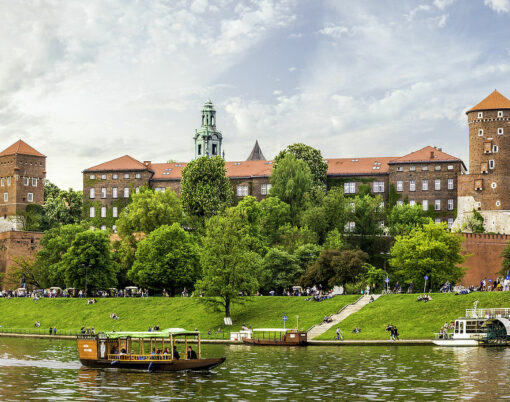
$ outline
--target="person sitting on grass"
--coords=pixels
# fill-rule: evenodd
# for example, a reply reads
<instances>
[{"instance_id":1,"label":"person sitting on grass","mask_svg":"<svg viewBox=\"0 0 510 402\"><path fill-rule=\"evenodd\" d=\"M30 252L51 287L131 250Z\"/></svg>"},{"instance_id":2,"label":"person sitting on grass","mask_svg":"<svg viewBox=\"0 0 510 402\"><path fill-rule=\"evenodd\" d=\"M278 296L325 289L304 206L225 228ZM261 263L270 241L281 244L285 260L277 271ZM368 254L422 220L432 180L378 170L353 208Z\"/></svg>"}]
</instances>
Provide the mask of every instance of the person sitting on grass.
<instances>
[{"instance_id":1,"label":"person sitting on grass","mask_svg":"<svg viewBox=\"0 0 510 402\"><path fill-rule=\"evenodd\" d=\"M358 326L359 327L355 327L352 332L355 333L359 333L361 332L361 328Z\"/></svg>"},{"instance_id":2,"label":"person sitting on grass","mask_svg":"<svg viewBox=\"0 0 510 402\"><path fill-rule=\"evenodd\" d=\"M35 322L35 327L38 328L40 327L40 322L38 321Z\"/></svg>"}]
</instances>

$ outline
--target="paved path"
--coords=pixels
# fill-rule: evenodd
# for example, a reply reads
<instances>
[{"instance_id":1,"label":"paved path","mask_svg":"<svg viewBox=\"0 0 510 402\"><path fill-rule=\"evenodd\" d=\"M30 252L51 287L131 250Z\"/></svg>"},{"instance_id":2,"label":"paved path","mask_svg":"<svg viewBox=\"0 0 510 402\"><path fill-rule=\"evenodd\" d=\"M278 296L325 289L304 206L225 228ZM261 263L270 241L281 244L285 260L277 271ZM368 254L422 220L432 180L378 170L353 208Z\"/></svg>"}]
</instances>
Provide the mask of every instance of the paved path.
<instances>
[{"instance_id":1,"label":"paved path","mask_svg":"<svg viewBox=\"0 0 510 402\"><path fill-rule=\"evenodd\" d=\"M323 323L316 325L309 330L307 334L307 339L311 340L318 336L322 334L332 327L338 324L350 315L358 311L370 302L370 295L366 295L361 297L355 302L351 304L345 306L337 313L331 316L333 322L327 323ZM372 295L375 301L381 295Z\"/></svg>"}]
</instances>

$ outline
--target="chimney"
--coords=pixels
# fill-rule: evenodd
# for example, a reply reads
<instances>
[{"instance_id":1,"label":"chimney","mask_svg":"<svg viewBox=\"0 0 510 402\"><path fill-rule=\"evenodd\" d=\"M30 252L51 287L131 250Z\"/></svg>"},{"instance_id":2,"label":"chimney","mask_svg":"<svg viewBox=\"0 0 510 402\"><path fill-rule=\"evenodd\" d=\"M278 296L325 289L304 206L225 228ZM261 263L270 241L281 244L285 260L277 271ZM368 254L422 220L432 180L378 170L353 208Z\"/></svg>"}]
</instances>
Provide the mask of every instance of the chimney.
<instances>
[{"instance_id":1,"label":"chimney","mask_svg":"<svg viewBox=\"0 0 510 402\"><path fill-rule=\"evenodd\" d=\"M151 161L145 161L142 163L146 166L150 166L151 165Z\"/></svg>"},{"instance_id":2,"label":"chimney","mask_svg":"<svg viewBox=\"0 0 510 402\"><path fill-rule=\"evenodd\" d=\"M431 151L430 154L430 159L434 159L434 151Z\"/></svg>"},{"instance_id":3,"label":"chimney","mask_svg":"<svg viewBox=\"0 0 510 402\"><path fill-rule=\"evenodd\" d=\"M439 152L440 151L441 153L442 149L443 148L437 148Z\"/></svg>"}]
</instances>

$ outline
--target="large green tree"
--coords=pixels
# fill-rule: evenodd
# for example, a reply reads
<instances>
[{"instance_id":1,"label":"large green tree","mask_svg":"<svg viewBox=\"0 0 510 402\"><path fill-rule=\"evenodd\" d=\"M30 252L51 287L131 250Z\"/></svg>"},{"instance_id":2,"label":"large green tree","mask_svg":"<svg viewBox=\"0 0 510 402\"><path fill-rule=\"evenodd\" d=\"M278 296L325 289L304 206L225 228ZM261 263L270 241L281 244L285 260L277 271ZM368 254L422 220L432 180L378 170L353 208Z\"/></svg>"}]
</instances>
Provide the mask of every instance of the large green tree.
<instances>
[{"instance_id":1,"label":"large green tree","mask_svg":"<svg viewBox=\"0 0 510 402\"><path fill-rule=\"evenodd\" d=\"M183 213L180 201L175 192L168 190L164 192L143 188L139 193L132 195L132 200L129 204L122 212L116 223L117 229L119 234L124 237L140 232L148 234L163 225L171 225L176 222L181 222L183 218Z\"/></svg>"},{"instance_id":2,"label":"large green tree","mask_svg":"<svg viewBox=\"0 0 510 402\"><path fill-rule=\"evenodd\" d=\"M231 304L242 301L239 295L243 293L250 294L254 293L258 287L257 274L260 263L260 255L250 250L251 240L239 234L243 231L243 223L237 218L230 216L215 216L206 221L206 235L203 240L201 258L203 273L202 279L197 282L196 289L204 296L203 300L222 307L226 317L230 317Z\"/></svg>"},{"instance_id":3,"label":"large green tree","mask_svg":"<svg viewBox=\"0 0 510 402\"><path fill-rule=\"evenodd\" d=\"M387 218L387 224L389 228L389 234L393 236L400 235L404 235L408 234L416 227L427 223L429 219L426 217L426 213L420 205L416 205L412 206L408 204L404 204L402 205L393 207Z\"/></svg>"},{"instance_id":4,"label":"large green tree","mask_svg":"<svg viewBox=\"0 0 510 402\"><path fill-rule=\"evenodd\" d=\"M315 187L322 187L325 185L327 176L328 165L323 158L320 151L312 147L302 143L294 143L283 150L274 158L273 163L274 168L276 169L282 160L289 154L293 155L296 159L304 161L310 170L313 178L313 183Z\"/></svg>"},{"instance_id":5,"label":"large green tree","mask_svg":"<svg viewBox=\"0 0 510 402\"><path fill-rule=\"evenodd\" d=\"M66 286L76 288L91 290L96 290L105 289L116 286L116 267L112 257L110 238L106 232L98 230L88 230L77 234L70 247L62 257L62 263L65 270L65 276Z\"/></svg>"},{"instance_id":6,"label":"large green tree","mask_svg":"<svg viewBox=\"0 0 510 402\"><path fill-rule=\"evenodd\" d=\"M286 203L282 201L276 196L272 196L262 200L260 203L261 209L261 223L262 235L268 245L273 245L279 242L280 236L280 230L284 225L289 224L291 219L290 214L290 206Z\"/></svg>"},{"instance_id":7,"label":"large green tree","mask_svg":"<svg viewBox=\"0 0 510 402\"><path fill-rule=\"evenodd\" d=\"M299 214L303 207L305 196L312 188L313 180L310 169L304 161L295 158L294 155L289 153L282 158L274 169L270 179L271 183L270 195L275 196L290 205L291 220L297 224Z\"/></svg>"},{"instance_id":8,"label":"large green tree","mask_svg":"<svg viewBox=\"0 0 510 402\"><path fill-rule=\"evenodd\" d=\"M233 191L230 182L226 176L225 162L221 157L216 156L211 158L205 157L199 158L189 163L182 171L181 192L181 199L182 205L186 213L197 218L201 219L216 215L232 204L233 196Z\"/></svg>"},{"instance_id":9,"label":"large green tree","mask_svg":"<svg viewBox=\"0 0 510 402\"><path fill-rule=\"evenodd\" d=\"M464 270L460 265L465 261L465 257L461 254L463 238L460 234L450 233L445 223L434 223L430 220L426 225L415 227L408 235L396 236L395 242L391 250L390 264L406 282L412 282L416 285L423 286L425 274L429 277L429 283L432 289L438 289L445 282L457 283L464 276Z\"/></svg>"},{"instance_id":10,"label":"large green tree","mask_svg":"<svg viewBox=\"0 0 510 402\"><path fill-rule=\"evenodd\" d=\"M298 260L294 255L290 254L283 250L276 248L271 248L264 257L262 261L260 279L259 279L261 287L264 291L273 290L279 292L295 284L304 271L301 267Z\"/></svg>"},{"instance_id":11,"label":"large green tree","mask_svg":"<svg viewBox=\"0 0 510 402\"><path fill-rule=\"evenodd\" d=\"M197 248L190 234L180 227L177 222L170 226L164 225L155 230L138 243L135 260L132 269L128 272L129 277L136 285L158 290L166 289L173 295L178 289L191 288L200 274L199 258Z\"/></svg>"}]
</instances>

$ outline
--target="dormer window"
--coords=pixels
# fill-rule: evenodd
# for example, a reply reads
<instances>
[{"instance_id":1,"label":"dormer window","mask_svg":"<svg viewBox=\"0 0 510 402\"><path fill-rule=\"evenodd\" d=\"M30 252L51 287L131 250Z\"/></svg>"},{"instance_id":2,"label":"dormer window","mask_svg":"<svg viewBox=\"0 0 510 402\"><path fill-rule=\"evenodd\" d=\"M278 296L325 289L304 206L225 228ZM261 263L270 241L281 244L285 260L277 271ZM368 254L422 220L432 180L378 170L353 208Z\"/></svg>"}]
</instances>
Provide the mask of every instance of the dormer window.
<instances>
[{"instance_id":1,"label":"dormer window","mask_svg":"<svg viewBox=\"0 0 510 402\"><path fill-rule=\"evenodd\" d=\"M478 112L478 116L479 120L481 118L483 118L483 112Z\"/></svg>"}]
</instances>

